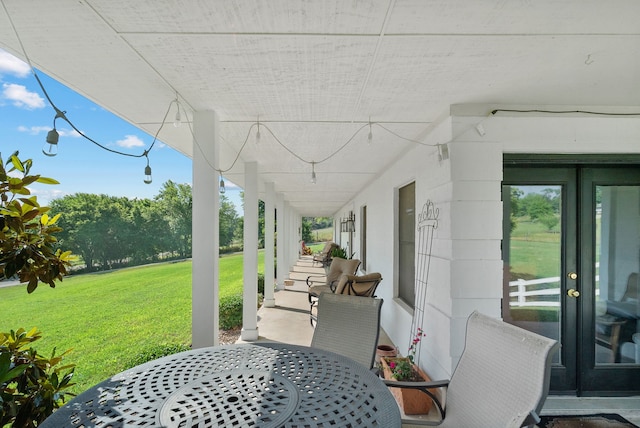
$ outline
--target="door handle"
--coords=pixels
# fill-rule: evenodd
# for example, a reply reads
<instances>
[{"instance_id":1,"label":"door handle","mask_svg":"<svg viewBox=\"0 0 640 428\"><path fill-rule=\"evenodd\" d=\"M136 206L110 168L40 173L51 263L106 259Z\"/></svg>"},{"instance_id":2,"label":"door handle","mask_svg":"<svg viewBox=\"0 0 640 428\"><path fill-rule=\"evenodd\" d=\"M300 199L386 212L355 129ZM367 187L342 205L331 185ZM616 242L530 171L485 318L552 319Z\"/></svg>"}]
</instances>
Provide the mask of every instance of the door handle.
<instances>
[{"instance_id":1,"label":"door handle","mask_svg":"<svg viewBox=\"0 0 640 428\"><path fill-rule=\"evenodd\" d=\"M567 291L567 295L570 297L578 298L580 296L580 292L572 288L568 290Z\"/></svg>"}]
</instances>

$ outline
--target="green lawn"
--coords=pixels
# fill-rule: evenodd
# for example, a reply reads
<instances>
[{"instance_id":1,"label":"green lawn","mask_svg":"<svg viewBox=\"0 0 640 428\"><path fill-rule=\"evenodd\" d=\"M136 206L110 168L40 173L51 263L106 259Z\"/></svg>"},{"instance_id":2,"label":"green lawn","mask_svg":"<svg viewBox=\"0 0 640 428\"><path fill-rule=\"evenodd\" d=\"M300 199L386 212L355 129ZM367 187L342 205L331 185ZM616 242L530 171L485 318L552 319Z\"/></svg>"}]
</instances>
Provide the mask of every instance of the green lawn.
<instances>
[{"instance_id":1,"label":"green lawn","mask_svg":"<svg viewBox=\"0 0 640 428\"><path fill-rule=\"evenodd\" d=\"M43 339L33 344L40 353L48 354L55 346L59 351L74 348L66 360L77 365L74 379L78 384L73 391L77 393L123 370L124 364L134 352L159 344L191 344L191 261L133 267L111 272L80 275L68 277L54 289L42 284L29 296L24 286L0 288L0 331L37 327L43 334ZM242 293L242 254L225 256L220 259L220 297L236 293ZM263 266L264 254L259 252L259 266Z\"/></svg>"}]
</instances>

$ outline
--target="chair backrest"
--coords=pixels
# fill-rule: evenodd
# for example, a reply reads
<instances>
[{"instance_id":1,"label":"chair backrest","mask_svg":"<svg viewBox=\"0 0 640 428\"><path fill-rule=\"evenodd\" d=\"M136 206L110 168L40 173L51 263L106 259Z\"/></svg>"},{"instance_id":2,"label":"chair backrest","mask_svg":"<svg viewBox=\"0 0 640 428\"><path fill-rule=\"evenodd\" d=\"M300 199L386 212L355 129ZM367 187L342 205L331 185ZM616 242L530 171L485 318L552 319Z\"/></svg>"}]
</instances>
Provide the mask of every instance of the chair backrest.
<instances>
[{"instance_id":1,"label":"chair backrest","mask_svg":"<svg viewBox=\"0 0 640 428\"><path fill-rule=\"evenodd\" d=\"M639 274L636 272L634 272L629 275L627 282L627 286L624 294L621 299L621 301L633 300L637 300L640 298L639 291Z\"/></svg>"},{"instance_id":2,"label":"chair backrest","mask_svg":"<svg viewBox=\"0 0 640 428\"><path fill-rule=\"evenodd\" d=\"M331 262L328 273L326 279L326 285L332 285L333 283L337 284L340 279L342 275L355 275L360 264L360 260L356 259L347 259L336 257L334 257Z\"/></svg>"},{"instance_id":3,"label":"chair backrest","mask_svg":"<svg viewBox=\"0 0 640 428\"><path fill-rule=\"evenodd\" d=\"M328 241L325 244L325 245L319 254L325 256L331 252L336 245L334 242Z\"/></svg>"},{"instance_id":4,"label":"chair backrest","mask_svg":"<svg viewBox=\"0 0 640 428\"><path fill-rule=\"evenodd\" d=\"M331 351L350 358L369 368L373 367L380 329L380 314L382 303L382 299L366 298L330 293L322 293L319 297L317 324L313 333L311 347Z\"/></svg>"},{"instance_id":5,"label":"chair backrest","mask_svg":"<svg viewBox=\"0 0 640 428\"><path fill-rule=\"evenodd\" d=\"M350 275L343 275L339 281L335 291L336 294L344 294L365 297L375 297L375 292L382 278L380 273L371 273L369 274L360 276Z\"/></svg>"},{"instance_id":6,"label":"chair backrest","mask_svg":"<svg viewBox=\"0 0 640 428\"><path fill-rule=\"evenodd\" d=\"M446 397L446 417L442 426L451 427L480 426L520 427L533 411L539 414L549 389L551 360L554 353L558 346L558 342L493 318L475 312L468 318L465 348L449 384Z\"/></svg>"}]
</instances>

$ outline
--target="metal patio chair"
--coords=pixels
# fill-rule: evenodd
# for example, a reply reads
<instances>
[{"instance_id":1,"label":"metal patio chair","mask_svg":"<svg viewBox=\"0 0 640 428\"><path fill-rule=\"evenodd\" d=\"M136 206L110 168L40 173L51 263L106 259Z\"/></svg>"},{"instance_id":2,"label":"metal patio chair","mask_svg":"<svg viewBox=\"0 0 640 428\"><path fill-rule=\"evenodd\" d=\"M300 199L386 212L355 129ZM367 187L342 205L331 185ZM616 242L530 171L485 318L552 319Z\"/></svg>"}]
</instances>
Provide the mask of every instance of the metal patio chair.
<instances>
[{"instance_id":1,"label":"metal patio chair","mask_svg":"<svg viewBox=\"0 0 640 428\"><path fill-rule=\"evenodd\" d=\"M339 247L336 243L329 241L325 243L325 245L321 251L313 255L313 262L316 263L316 262L320 263L323 267L328 266L331 262L332 258L331 256L333 249Z\"/></svg>"},{"instance_id":2,"label":"metal patio chair","mask_svg":"<svg viewBox=\"0 0 640 428\"><path fill-rule=\"evenodd\" d=\"M344 275L355 275L360 264L360 260L356 259L346 259L334 257L331 262L327 275L318 276L314 275L307 277L306 282L308 286L308 299L310 307L309 311L310 317L310 322L313 327L315 318L313 311L318 302L318 297L324 292L334 293L340 279Z\"/></svg>"},{"instance_id":3,"label":"metal patio chair","mask_svg":"<svg viewBox=\"0 0 640 428\"><path fill-rule=\"evenodd\" d=\"M383 299L370 298L330 293L322 293L319 297L317 324L312 337L311 347L317 348L337 353L350 358L370 369L373 367L380 329L380 315Z\"/></svg>"},{"instance_id":4,"label":"metal patio chair","mask_svg":"<svg viewBox=\"0 0 640 428\"><path fill-rule=\"evenodd\" d=\"M515 428L534 425L540 420L538 415L548 394L552 356L558 348L558 342L496 319L475 312L468 318L465 347L459 362L450 380L427 382L399 382L385 379L387 386L419 389L425 393L424 399L433 399L439 414L435 419L431 415L423 417L409 417L403 414L403 426L420 425L438 425L451 428L470 427L498 427ZM428 389L446 388L446 407L439 399L439 395Z\"/></svg>"},{"instance_id":5,"label":"metal patio chair","mask_svg":"<svg viewBox=\"0 0 640 428\"><path fill-rule=\"evenodd\" d=\"M337 294L343 294L364 297L375 297L375 292L382 279L381 274L377 272L359 276L353 275L343 275L339 280L334 293Z\"/></svg>"}]
</instances>

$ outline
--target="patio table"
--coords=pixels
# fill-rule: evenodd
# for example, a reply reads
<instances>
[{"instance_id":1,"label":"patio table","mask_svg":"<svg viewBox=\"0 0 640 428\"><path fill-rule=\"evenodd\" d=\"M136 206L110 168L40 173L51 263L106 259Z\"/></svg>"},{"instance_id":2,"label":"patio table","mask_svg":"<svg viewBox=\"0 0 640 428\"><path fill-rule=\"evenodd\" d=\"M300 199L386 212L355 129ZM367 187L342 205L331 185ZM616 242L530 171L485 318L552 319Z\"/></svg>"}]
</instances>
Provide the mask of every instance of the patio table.
<instances>
[{"instance_id":1,"label":"patio table","mask_svg":"<svg viewBox=\"0 0 640 428\"><path fill-rule=\"evenodd\" d=\"M278 343L261 343L209 347L180 353L158 359L122 372L82 393L52 414L40 427L45 428L78 427L214 427L218 426L271 427L400 427L401 421L399 410L395 400L386 386L372 371L347 357L314 348Z\"/></svg>"}]
</instances>

